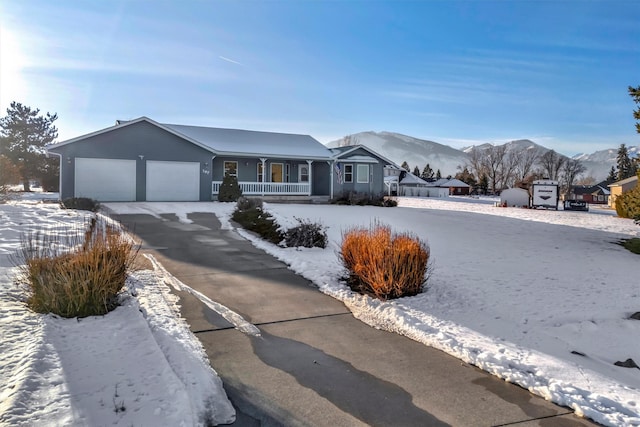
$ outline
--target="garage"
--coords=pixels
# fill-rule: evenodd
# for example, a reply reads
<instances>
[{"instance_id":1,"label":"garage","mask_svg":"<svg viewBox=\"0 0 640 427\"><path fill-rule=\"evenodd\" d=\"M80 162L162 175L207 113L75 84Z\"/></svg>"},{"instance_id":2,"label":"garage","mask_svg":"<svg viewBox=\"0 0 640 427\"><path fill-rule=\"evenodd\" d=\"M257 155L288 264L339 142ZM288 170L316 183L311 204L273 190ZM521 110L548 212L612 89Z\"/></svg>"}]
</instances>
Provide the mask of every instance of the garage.
<instances>
[{"instance_id":1,"label":"garage","mask_svg":"<svg viewBox=\"0 0 640 427\"><path fill-rule=\"evenodd\" d=\"M136 161L132 160L89 158L75 158L75 197L86 197L100 201L136 201Z\"/></svg>"},{"instance_id":2,"label":"garage","mask_svg":"<svg viewBox=\"0 0 640 427\"><path fill-rule=\"evenodd\" d=\"M200 200L200 162L155 161L146 161L146 201L196 201Z\"/></svg>"}]
</instances>

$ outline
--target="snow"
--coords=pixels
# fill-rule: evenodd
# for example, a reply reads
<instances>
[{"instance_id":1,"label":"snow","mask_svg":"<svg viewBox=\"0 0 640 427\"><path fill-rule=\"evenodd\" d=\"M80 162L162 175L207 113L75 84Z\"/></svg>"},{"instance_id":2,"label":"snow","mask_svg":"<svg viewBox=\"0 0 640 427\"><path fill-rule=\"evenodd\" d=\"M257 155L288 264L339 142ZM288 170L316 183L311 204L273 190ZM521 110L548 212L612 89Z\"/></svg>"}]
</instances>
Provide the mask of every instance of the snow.
<instances>
[{"instance_id":1,"label":"snow","mask_svg":"<svg viewBox=\"0 0 640 427\"><path fill-rule=\"evenodd\" d=\"M220 379L210 366L202 347L179 314L178 298L171 293L167 284L173 281L167 272L159 269L136 271L129 276L120 307L107 315L75 319L32 313L24 304L24 292L15 280L18 269L12 262L12 255L19 247L21 234L35 229L56 231L84 223L90 213L61 209L56 205L32 201L0 204L0 352L0 425L127 425L186 426L229 423L235 419L235 412L227 398ZM42 200L32 194L28 198Z\"/></svg>"},{"instance_id":2,"label":"snow","mask_svg":"<svg viewBox=\"0 0 640 427\"><path fill-rule=\"evenodd\" d=\"M612 210L593 206L589 213L495 207L496 198L449 197L437 199L400 198L398 208L320 205L264 204L284 228L298 224L296 218L306 218L326 225L330 243L326 249L283 248L263 241L243 229L238 232L266 251L287 263L290 268L315 283L321 291L343 301L358 318L374 327L395 332L444 351L493 374L600 423L613 426L640 425L640 370L614 366L615 362L631 358L640 362L640 321L628 319L631 314L640 310L640 290L633 276L640 258L616 244L621 239L639 235L640 229L632 221L616 217ZM343 231L355 225L367 226L375 220L382 221L397 230L413 232L430 243L435 267L426 292L414 297L384 302L353 293L342 281L343 270L336 254ZM189 211L217 213L226 228L232 228L229 219L234 204L232 203L108 205L119 213L152 211L156 214L174 212L184 219Z\"/></svg>"},{"instance_id":3,"label":"snow","mask_svg":"<svg viewBox=\"0 0 640 427\"><path fill-rule=\"evenodd\" d=\"M344 302L356 317L374 327L395 332L444 351L600 423L612 426L640 426L640 370L614 366L615 362L631 358L640 363L640 321L628 319L631 314L640 310L640 290L634 278L639 258L616 243L621 239L640 236L640 227L605 208L591 206L589 213L495 207L497 198L452 197L436 199L400 198L397 209L359 206L264 204L284 228L297 225L297 218L305 218L326 225L330 243L326 249L285 248L262 241L250 232L236 230L255 244L288 264L290 268L315 283L321 291ZM168 291L168 286L184 286L161 267L135 274L132 279L137 297L129 296L124 305L103 318L68 320L28 313L19 300L19 291L13 283L6 255L17 247L19 232L33 226L52 227L58 223L80 221L75 213L40 204L0 204L0 245L1 321L3 362L0 369L2 421L19 425L29 415L62 423L83 416L89 421L100 415L117 422L131 416L137 406L141 417L153 417L159 407L166 425L179 410L189 413L181 419L193 419L199 410L178 405L185 381L180 379L180 368L161 368L145 361L141 349L171 347L176 353L166 361L196 354L195 360L203 361L201 345L191 337L177 314L175 298ZM337 256L342 233L352 226L367 226L377 219L400 231L410 231L429 242L435 267L425 292L414 297L385 302L353 293L342 281L344 271ZM127 346L127 354L107 357L127 362L112 365L104 378L86 379L98 374L73 351L63 350L77 342L90 349L100 346L91 331L103 329L101 336L121 335L138 327L138 321L152 333L134 333L153 343L140 346L120 336L98 351L103 352ZM224 229L233 229L230 219L234 203L109 203L105 206L116 213L175 214L187 224L189 212L212 212L218 216ZM231 311L226 313L239 330L249 333L253 330ZM124 413L114 413L115 384L127 409ZM148 424L152 418L129 418L128 424ZM73 364L78 373L67 378L64 367ZM93 398L84 398L80 390L91 385ZM152 365L162 373L137 375ZM137 396L155 409L144 412L148 407L136 401ZM151 386L155 379L172 387ZM161 340L154 331L161 329L167 331ZM169 397L159 395L168 390L177 390ZM138 306L146 312L146 317L136 314ZM170 336L190 345L179 346ZM228 309L211 304L224 314ZM153 294L161 301L150 300Z\"/></svg>"}]
</instances>

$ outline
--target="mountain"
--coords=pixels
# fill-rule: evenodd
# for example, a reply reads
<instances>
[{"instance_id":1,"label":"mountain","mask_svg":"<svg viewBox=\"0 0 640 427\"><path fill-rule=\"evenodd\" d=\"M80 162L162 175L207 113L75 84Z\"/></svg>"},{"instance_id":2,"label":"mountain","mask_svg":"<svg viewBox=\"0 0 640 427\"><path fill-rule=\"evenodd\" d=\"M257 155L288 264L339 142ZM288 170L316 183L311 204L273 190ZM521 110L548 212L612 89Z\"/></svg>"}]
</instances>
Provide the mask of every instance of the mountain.
<instances>
[{"instance_id":1,"label":"mountain","mask_svg":"<svg viewBox=\"0 0 640 427\"><path fill-rule=\"evenodd\" d=\"M457 174L457 167L465 163L467 158L467 154L450 146L397 133L389 132L377 132L369 131L350 135L327 144L330 148L353 145L364 145L370 148L399 165L406 161L412 170L417 165L421 172L428 162L434 171L440 169L442 176L453 175Z\"/></svg>"},{"instance_id":2,"label":"mountain","mask_svg":"<svg viewBox=\"0 0 640 427\"><path fill-rule=\"evenodd\" d=\"M459 171L458 167L466 163L469 155L472 151L485 149L493 145L488 143L465 147L459 150L433 141L425 140L393 132L377 132L369 131L350 135L327 144L329 148L361 144L370 148L399 165L406 161L412 170L416 165L421 171L428 162L433 170L440 169L443 176L454 175ZM591 154L581 154L571 157L581 161L587 170L583 175L593 177L597 183L606 178L612 166L616 165L617 148L613 148L596 152ZM550 149L527 139L521 139L506 143L507 150L529 150L536 149L542 154ZM627 148L631 157L640 157L640 146L632 146Z\"/></svg>"}]
</instances>

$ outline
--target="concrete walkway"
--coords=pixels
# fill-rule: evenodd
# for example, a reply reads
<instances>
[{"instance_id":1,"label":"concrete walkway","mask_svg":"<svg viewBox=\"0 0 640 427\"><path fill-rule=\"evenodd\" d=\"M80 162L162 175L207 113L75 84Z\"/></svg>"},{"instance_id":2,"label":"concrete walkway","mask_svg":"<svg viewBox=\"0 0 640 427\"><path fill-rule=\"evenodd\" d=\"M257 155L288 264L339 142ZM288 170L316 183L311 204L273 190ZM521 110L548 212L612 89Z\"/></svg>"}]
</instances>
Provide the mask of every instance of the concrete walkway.
<instances>
[{"instance_id":1,"label":"concrete walkway","mask_svg":"<svg viewBox=\"0 0 640 427\"><path fill-rule=\"evenodd\" d=\"M374 329L355 319L341 302L319 292L311 283L290 271L285 265L252 245L233 231L220 230L220 224L213 214L190 214L193 224L181 224L174 215L163 216L163 220L146 215L121 215L115 217L129 227L143 242L143 253L151 253L172 274L182 282L235 311L260 329L260 337L247 335L237 330L223 318L186 292L180 292L183 315L203 344L212 365L224 382L225 388L238 413L237 426L280 425L303 426L346 426L367 425L390 426L583 426L592 424L573 415L570 409L559 407L441 352L398 335Z\"/></svg>"}]
</instances>

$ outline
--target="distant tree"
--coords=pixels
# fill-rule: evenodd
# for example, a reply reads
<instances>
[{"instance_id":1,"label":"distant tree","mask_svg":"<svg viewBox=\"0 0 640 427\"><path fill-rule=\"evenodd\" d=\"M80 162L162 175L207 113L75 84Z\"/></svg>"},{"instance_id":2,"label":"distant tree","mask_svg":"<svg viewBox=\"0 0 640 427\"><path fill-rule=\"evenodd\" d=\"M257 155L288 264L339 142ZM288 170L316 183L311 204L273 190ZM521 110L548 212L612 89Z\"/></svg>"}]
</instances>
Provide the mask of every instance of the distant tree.
<instances>
[{"instance_id":1,"label":"distant tree","mask_svg":"<svg viewBox=\"0 0 640 427\"><path fill-rule=\"evenodd\" d=\"M410 167L408 163L405 161L403 161L402 165L401 163L401 168L408 172L410 171Z\"/></svg>"},{"instance_id":2,"label":"distant tree","mask_svg":"<svg viewBox=\"0 0 640 427\"><path fill-rule=\"evenodd\" d=\"M45 145L54 141L58 135L57 129L53 124L57 118L57 114L46 113L46 116L39 115L40 109L33 110L29 107L13 101L7 111L7 116L0 118L0 154L4 155L19 169L24 187L24 191L30 191L29 180L35 178L41 178L40 173L48 168L47 163L52 163L54 159L47 159Z\"/></svg>"},{"instance_id":3,"label":"distant tree","mask_svg":"<svg viewBox=\"0 0 640 427\"><path fill-rule=\"evenodd\" d=\"M486 195L488 191L489 184L489 180L486 174L482 174L478 183L479 192Z\"/></svg>"},{"instance_id":4,"label":"distant tree","mask_svg":"<svg viewBox=\"0 0 640 427\"><path fill-rule=\"evenodd\" d=\"M617 179L617 175L616 171L615 166L611 166L611 168L608 175L606 179L608 181L616 181Z\"/></svg>"},{"instance_id":5,"label":"distant tree","mask_svg":"<svg viewBox=\"0 0 640 427\"><path fill-rule=\"evenodd\" d=\"M440 169L438 169L436 173L435 177L437 180L442 178L442 175Z\"/></svg>"},{"instance_id":6,"label":"distant tree","mask_svg":"<svg viewBox=\"0 0 640 427\"><path fill-rule=\"evenodd\" d=\"M534 167L538 161L540 154L540 149L534 146L532 146L522 150L516 154L517 156L517 163L515 171L516 177L516 181L522 181L533 172Z\"/></svg>"},{"instance_id":7,"label":"distant tree","mask_svg":"<svg viewBox=\"0 0 640 427\"><path fill-rule=\"evenodd\" d=\"M5 156L0 154L0 200L4 199L9 191L9 187L19 183L21 179L20 170Z\"/></svg>"},{"instance_id":8,"label":"distant tree","mask_svg":"<svg viewBox=\"0 0 640 427\"><path fill-rule=\"evenodd\" d=\"M420 175L420 171L418 166L415 166L413 172L414 175L419 177Z\"/></svg>"},{"instance_id":9,"label":"distant tree","mask_svg":"<svg viewBox=\"0 0 640 427\"><path fill-rule=\"evenodd\" d=\"M472 188L476 186L477 182L473 174L469 171L467 167L464 167L462 171L457 173L455 176L455 178L467 184L472 187Z\"/></svg>"},{"instance_id":10,"label":"distant tree","mask_svg":"<svg viewBox=\"0 0 640 427\"><path fill-rule=\"evenodd\" d=\"M625 144L621 144L618 149L616 161L617 163L617 180L622 180L630 177L636 174L636 166L632 159L629 157L628 150Z\"/></svg>"},{"instance_id":11,"label":"distant tree","mask_svg":"<svg viewBox=\"0 0 640 427\"><path fill-rule=\"evenodd\" d=\"M581 185L590 186L596 184L596 178L590 175L589 176L585 176L581 177L576 180L575 185Z\"/></svg>"},{"instance_id":12,"label":"distant tree","mask_svg":"<svg viewBox=\"0 0 640 427\"><path fill-rule=\"evenodd\" d=\"M573 159L567 159L562 168L563 186L563 190L565 194L570 193L573 186L578 176L586 171L585 166L579 160Z\"/></svg>"},{"instance_id":13,"label":"distant tree","mask_svg":"<svg viewBox=\"0 0 640 427\"><path fill-rule=\"evenodd\" d=\"M558 181L563 166L567 159L566 157L557 153L553 150L549 150L540 157L538 162L541 169L546 178L553 180Z\"/></svg>"},{"instance_id":14,"label":"distant tree","mask_svg":"<svg viewBox=\"0 0 640 427\"><path fill-rule=\"evenodd\" d=\"M423 179L428 181L433 179L434 175L434 172L430 166L430 165L428 162L423 169L422 174L419 176Z\"/></svg>"},{"instance_id":15,"label":"distant tree","mask_svg":"<svg viewBox=\"0 0 640 427\"><path fill-rule=\"evenodd\" d=\"M629 94L632 98L635 103L639 105L640 105L640 86L636 87L636 88L629 86L628 88ZM633 111L633 116L636 121L637 121L635 126L638 133L640 133L640 107Z\"/></svg>"}]
</instances>

